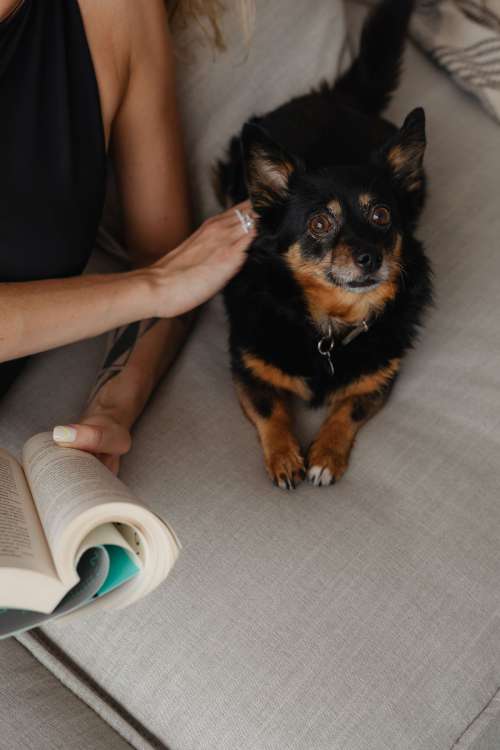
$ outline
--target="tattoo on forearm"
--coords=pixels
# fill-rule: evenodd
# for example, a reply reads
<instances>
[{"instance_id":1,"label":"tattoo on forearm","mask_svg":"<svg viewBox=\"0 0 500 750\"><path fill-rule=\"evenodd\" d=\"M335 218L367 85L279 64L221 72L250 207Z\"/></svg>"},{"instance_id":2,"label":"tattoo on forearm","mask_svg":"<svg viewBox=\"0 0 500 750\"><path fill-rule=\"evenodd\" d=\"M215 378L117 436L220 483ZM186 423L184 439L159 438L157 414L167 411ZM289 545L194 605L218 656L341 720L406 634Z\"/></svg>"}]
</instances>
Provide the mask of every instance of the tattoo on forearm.
<instances>
[{"instance_id":1,"label":"tattoo on forearm","mask_svg":"<svg viewBox=\"0 0 500 750\"><path fill-rule=\"evenodd\" d=\"M99 390L103 387L111 380L120 374L126 366L139 340L154 326L159 322L160 318L153 318L148 320L132 323L115 330L110 337L110 344L103 363L99 371L95 385L89 397L89 403L93 400Z\"/></svg>"}]
</instances>

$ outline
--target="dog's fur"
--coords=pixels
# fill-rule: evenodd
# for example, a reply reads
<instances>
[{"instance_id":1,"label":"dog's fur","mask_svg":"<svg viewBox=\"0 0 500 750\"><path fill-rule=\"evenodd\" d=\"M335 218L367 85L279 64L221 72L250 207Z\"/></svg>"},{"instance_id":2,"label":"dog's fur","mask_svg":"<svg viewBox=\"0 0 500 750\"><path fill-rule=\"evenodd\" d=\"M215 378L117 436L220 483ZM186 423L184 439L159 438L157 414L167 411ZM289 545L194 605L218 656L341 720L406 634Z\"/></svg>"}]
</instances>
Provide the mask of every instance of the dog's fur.
<instances>
[{"instance_id":1,"label":"dog's fur","mask_svg":"<svg viewBox=\"0 0 500 750\"><path fill-rule=\"evenodd\" d=\"M397 85L408 23L414 0L383 0L364 24L358 58L334 86L323 84L318 91L291 101L265 116L252 119L230 143L228 159L218 165L218 187L226 203L237 203L249 195L258 218L258 231L242 269L225 289L225 301L230 323L230 345L233 375L243 410L258 430L268 473L278 486L290 489L307 474L315 485L328 485L344 474L358 429L384 405L396 378L403 355L414 342L423 311L431 299L430 268L421 244L413 234L424 200L425 115L421 108L411 112L400 130L379 116ZM305 460L292 430L289 400L292 393L314 405L329 404L328 415ZM332 355L335 374L317 348L321 338L323 351L331 344L330 330L335 344ZM345 337L365 320L369 328L343 347Z\"/></svg>"}]
</instances>

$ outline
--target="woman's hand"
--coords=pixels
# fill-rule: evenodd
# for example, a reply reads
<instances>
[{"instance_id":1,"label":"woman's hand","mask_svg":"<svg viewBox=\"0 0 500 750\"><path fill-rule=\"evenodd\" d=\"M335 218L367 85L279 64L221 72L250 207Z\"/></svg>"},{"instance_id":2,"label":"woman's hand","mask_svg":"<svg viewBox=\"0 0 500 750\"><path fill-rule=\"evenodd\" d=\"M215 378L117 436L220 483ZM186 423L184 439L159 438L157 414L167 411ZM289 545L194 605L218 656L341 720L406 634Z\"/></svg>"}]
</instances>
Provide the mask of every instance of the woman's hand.
<instances>
[{"instance_id":1,"label":"woman's hand","mask_svg":"<svg viewBox=\"0 0 500 750\"><path fill-rule=\"evenodd\" d=\"M83 418L80 423L55 427L53 433L54 442L63 447L75 448L92 453L114 474L118 474L121 456L127 453L131 446L131 437L128 429L110 416L104 415L96 415Z\"/></svg>"},{"instance_id":2,"label":"woman's hand","mask_svg":"<svg viewBox=\"0 0 500 750\"><path fill-rule=\"evenodd\" d=\"M0 283L0 363L92 337L134 322L151 318L174 318L200 305L220 290L237 271L243 262L248 245L255 235L254 229L246 235L235 211L231 209L207 221L191 236L152 265L130 271L110 274L87 275L71 278L24 282ZM250 212L249 203L243 203L240 208L244 211Z\"/></svg>"},{"instance_id":3,"label":"woman's hand","mask_svg":"<svg viewBox=\"0 0 500 750\"><path fill-rule=\"evenodd\" d=\"M179 246L147 269L152 274L157 286L155 290L158 298L154 316L159 317L171 317L182 314L202 304L223 288L239 269L244 261L246 250L255 236L255 228L246 233L235 209L255 219L249 200L245 202L207 220L188 238Z\"/></svg>"},{"instance_id":4,"label":"woman's hand","mask_svg":"<svg viewBox=\"0 0 500 750\"><path fill-rule=\"evenodd\" d=\"M144 271L153 273L157 298L154 313L155 317L171 318L193 309L207 300L220 290L239 269L244 260L246 250L255 236L255 230L246 233L237 214L236 208L254 218L249 201L237 206L208 220L193 234L178 247ZM60 446L80 449L94 454L112 473L118 474L121 456L128 452L131 446L130 427L134 420L135 409L129 405L137 399L136 389L144 390L142 386L136 388L134 384L141 379L136 374L146 368L138 367L132 379L132 384L128 383L123 374L111 380L107 387L115 390L115 394L103 394L102 388L90 410L78 423L54 428L53 439ZM139 398L140 405L147 399Z\"/></svg>"}]
</instances>

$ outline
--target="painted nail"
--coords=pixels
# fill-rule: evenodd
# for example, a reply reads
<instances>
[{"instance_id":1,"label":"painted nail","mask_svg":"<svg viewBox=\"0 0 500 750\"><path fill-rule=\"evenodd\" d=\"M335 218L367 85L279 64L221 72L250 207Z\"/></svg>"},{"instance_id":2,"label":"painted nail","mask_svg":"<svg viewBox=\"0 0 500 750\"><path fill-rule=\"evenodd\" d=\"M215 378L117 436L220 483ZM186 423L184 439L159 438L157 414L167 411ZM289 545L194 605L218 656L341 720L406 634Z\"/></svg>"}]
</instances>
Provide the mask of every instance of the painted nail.
<instances>
[{"instance_id":1,"label":"painted nail","mask_svg":"<svg viewBox=\"0 0 500 750\"><path fill-rule=\"evenodd\" d=\"M53 431L53 438L54 442L61 443L70 443L75 442L77 435L77 431L73 427L65 426L56 426Z\"/></svg>"}]
</instances>

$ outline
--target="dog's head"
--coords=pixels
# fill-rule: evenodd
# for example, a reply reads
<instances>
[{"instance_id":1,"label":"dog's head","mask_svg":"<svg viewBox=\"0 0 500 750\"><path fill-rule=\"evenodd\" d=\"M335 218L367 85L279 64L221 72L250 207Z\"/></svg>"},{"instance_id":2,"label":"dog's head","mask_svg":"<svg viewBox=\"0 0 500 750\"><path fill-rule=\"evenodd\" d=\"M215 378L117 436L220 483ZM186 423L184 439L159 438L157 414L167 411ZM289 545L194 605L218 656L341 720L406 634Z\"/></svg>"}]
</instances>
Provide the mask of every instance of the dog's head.
<instances>
[{"instance_id":1,"label":"dog's head","mask_svg":"<svg viewBox=\"0 0 500 750\"><path fill-rule=\"evenodd\" d=\"M425 147L425 117L422 109L416 109L407 117L401 129L382 147L373 154L371 162L365 166L347 167L327 167L310 171L292 155L284 152L257 124L245 125L242 138L248 192L259 221L259 232L274 237L278 249L307 293L310 305L321 315L336 315L352 322L365 317L375 308L380 307L395 296L404 267L404 239L411 232L422 202L424 187L423 159Z\"/></svg>"}]
</instances>

